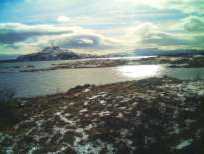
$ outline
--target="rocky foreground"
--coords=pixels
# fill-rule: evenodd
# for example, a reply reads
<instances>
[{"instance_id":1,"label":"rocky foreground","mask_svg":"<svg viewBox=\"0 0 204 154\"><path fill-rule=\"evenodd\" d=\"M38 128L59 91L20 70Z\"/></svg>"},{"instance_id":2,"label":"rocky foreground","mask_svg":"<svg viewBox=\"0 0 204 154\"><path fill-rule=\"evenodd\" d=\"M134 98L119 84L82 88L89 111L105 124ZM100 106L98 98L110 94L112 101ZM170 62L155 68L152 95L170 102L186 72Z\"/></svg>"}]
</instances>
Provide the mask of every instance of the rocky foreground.
<instances>
[{"instance_id":1,"label":"rocky foreground","mask_svg":"<svg viewBox=\"0 0 204 154\"><path fill-rule=\"evenodd\" d=\"M163 77L165 78L154 78L138 81L134 81L101 86L86 85L77 87L64 94L60 94L23 100L19 100L12 113L18 118L12 123L6 123L4 118L4 125L0 125L1 129L0 140L0 153L17 153L40 154L50 153L57 154L104 154L108 153L125 154L133 153L138 154L204 154L204 81L181 81Z\"/></svg>"}]
</instances>

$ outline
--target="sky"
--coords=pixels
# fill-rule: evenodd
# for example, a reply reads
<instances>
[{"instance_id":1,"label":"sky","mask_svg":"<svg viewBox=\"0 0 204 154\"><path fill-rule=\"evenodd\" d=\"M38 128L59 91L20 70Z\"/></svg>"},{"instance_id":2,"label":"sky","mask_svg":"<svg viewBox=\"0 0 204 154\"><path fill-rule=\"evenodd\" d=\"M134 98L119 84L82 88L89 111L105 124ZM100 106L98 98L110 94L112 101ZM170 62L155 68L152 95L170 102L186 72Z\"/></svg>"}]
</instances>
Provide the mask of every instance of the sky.
<instances>
[{"instance_id":1,"label":"sky","mask_svg":"<svg viewBox=\"0 0 204 154\"><path fill-rule=\"evenodd\" d=\"M13 56L38 52L46 46L54 45L69 49L79 53L104 54L122 52L128 52L143 48L156 48L164 50L187 49L204 49L204 0L0 0L0 57Z\"/></svg>"}]
</instances>

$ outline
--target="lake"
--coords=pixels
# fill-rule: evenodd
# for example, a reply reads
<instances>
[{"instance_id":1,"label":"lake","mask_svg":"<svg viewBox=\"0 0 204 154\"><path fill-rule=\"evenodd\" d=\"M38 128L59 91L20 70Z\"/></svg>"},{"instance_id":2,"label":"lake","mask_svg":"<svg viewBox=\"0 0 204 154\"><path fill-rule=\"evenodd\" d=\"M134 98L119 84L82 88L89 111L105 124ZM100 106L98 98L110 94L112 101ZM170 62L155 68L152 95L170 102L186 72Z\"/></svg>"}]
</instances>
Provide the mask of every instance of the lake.
<instances>
[{"instance_id":1,"label":"lake","mask_svg":"<svg viewBox=\"0 0 204 154\"><path fill-rule=\"evenodd\" d=\"M38 96L63 92L78 85L91 84L99 85L119 82L126 81L143 79L151 77L167 76L176 78L184 80L204 79L204 68L169 68L164 65L133 65L123 66L104 68L91 68L69 69L64 69L48 71L40 72L18 72L19 70L24 69L31 67L40 68L49 68L53 64L58 64L64 62L62 61L50 62L34 62L12 63L8 63L0 64L0 88L12 89L16 92L16 97L29 97Z\"/></svg>"}]
</instances>

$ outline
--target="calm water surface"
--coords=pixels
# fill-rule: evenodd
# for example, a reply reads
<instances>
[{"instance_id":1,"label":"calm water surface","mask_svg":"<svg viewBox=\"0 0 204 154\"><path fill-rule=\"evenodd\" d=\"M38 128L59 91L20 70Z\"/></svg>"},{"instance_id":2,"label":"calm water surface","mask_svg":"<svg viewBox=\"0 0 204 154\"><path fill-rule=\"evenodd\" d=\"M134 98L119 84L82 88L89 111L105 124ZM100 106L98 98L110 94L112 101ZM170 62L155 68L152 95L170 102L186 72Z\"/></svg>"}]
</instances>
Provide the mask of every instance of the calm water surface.
<instances>
[{"instance_id":1,"label":"calm water surface","mask_svg":"<svg viewBox=\"0 0 204 154\"><path fill-rule=\"evenodd\" d=\"M94 84L98 85L118 82L142 79L152 77L157 77L165 75L185 80L188 79L192 80L198 78L204 79L204 68L168 68L164 66L160 65L139 65L123 66L107 68L95 68L73 69L66 69L41 72L17 72L18 70L28 68L30 64L36 68L49 68L53 64L59 64L59 62L34 62L32 63L8 63L4 65L0 64L0 88L8 87L7 88L15 90L17 97L30 97L56 93L60 92L64 92L78 85L89 84Z\"/></svg>"}]
</instances>

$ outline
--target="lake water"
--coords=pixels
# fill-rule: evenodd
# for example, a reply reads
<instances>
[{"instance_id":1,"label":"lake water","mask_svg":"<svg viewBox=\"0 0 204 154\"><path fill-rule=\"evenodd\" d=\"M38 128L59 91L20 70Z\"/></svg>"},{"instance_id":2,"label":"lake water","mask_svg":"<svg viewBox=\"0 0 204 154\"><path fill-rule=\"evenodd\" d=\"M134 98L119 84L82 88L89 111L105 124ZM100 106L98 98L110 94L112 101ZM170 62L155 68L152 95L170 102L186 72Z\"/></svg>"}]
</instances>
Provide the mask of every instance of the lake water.
<instances>
[{"instance_id":1,"label":"lake water","mask_svg":"<svg viewBox=\"0 0 204 154\"><path fill-rule=\"evenodd\" d=\"M124 66L105 68L91 68L69 69L65 69L49 71L39 72L18 72L19 70L24 69L32 65L36 68L49 68L53 63L56 64L63 63L63 61L57 62L48 62L10 63L0 64L0 88L6 88L15 90L16 96L19 97L30 97L56 93L60 92L64 92L78 85L91 84L99 85L104 84L126 81L142 79L152 77L157 77L165 75L185 80L193 80L199 78L204 80L204 68L169 68L165 66L161 65L134 65Z\"/></svg>"}]
</instances>

